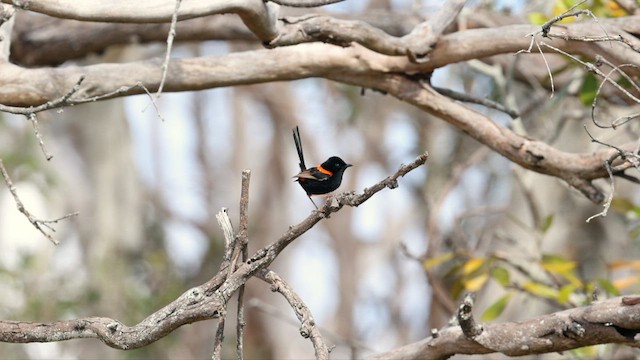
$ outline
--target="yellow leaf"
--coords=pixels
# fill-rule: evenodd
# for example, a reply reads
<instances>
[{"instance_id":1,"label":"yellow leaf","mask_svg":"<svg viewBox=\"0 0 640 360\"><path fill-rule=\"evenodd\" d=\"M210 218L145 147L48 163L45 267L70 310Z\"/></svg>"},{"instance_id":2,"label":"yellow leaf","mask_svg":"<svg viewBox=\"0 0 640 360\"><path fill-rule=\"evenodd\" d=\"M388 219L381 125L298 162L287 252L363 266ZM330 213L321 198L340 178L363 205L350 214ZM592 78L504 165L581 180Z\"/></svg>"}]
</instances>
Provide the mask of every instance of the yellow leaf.
<instances>
[{"instance_id":1,"label":"yellow leaf","mask_svg":"<svg viewBox=\"0 0 640 360\"><path fill-rule=\"evenodd\" d=\"M473 277L464 281L464 286L467 291L474 292L480 290L484 284L485 284L489 277L488 273L485 272L481 274Z\"/></svg>"},{"instance_id":2,"label":"yellow leaf","mask_svg":"<svg viewBox=\"0 0 640 360\"><path fill-rule=\"evenodd\" d=\"M478 269L483 265L485 264L486 260L486 258L482 258L478 257L479 258L473 258L469 260L464 264L463 269L463 274L466 275L470 274Z\"/></svg>"},{"instance_id":3,"label":"yellow leaf","mask_svg":"<svg viewBox=\"0 0 640 360\"><path fill-rule=\"evenodd\" d=\"M545 254L542 258L542 267L546 270L552 273L561 274L569 272L573 270L576 266L576 262L568 260L560 256L554 255Z\"/></svg>"},{"instance_id":4,"label":"yellow leaf","mask_svg":"<svg viewBox=\"0 0 640 360\"><path fill-rule=\"evenodd\" d=\"M437 266L452 259L454 257L454 253L452 252L448 252L441 255L427 259L423 262L423 267L428 270Z\"/></svg>"},{"instance_id":5,"label":"yellow leaf","mask_svg":"<svg viewBox=\"0 0 640 360\"><path fill-rule=\"evenodd\" d=\"M534 295L546 298L554 299L558 299L559 294L558 290L555 289L546 285L531 281L526 281L522 286L525 290Z\"/></svg>"}]
</instances>

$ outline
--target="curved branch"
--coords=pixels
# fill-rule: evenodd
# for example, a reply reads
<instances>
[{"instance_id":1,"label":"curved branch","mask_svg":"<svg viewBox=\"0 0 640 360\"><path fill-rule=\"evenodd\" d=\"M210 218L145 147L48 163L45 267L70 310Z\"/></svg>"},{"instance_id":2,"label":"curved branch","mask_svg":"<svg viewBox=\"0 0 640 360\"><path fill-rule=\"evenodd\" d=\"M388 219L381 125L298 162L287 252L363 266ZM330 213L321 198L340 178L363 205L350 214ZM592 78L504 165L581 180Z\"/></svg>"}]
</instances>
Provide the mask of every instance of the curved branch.
<instances>
[{"instance_id":1,"label":"curved branch","mask_svg":"<svg viewBox=\"0 0 640 360\"><path fill-rule=\"evenodd\" d=\"M91 0L84 1L62 0L53 1L39 0L0 0L2 3L10 4L23 9L48 15L53 17L85 21L125 23L170 23L175 10L175 0L134 1L122 0L107 1ZM259 38L266 41L274 38L277 34L277 14L279 6L273 3L260 0L226 0L222 1L193 0L182 3L177 15L177 20L183 20L217 14L236 13L249 29Z\"/></svg>"},{"instance_id":2,"label":"curved branch","mask_svg":"<svg viewBox=\"0 0 640 360\"><path fill-rule=\"evenodd\" d=\"M593 153L573 154L560 151L542 142L526 138L496 124L492 120L437 93L414 78L403 74L424 74L446 64L503 53L512 53L528 46L529 41L523 34L530 33L536 27L525 25L516 25L499 28L467 30L441 37L426 63L414 63L404 56L386 56L356 45L343 48L320 43L304 44L291 47L235 53L224 56L175 60L169 63L165 91L180 91L314 77L323 77L352 85L380 90L416 106L443 119L521 166L540 173L558 177L580 191L593 202L600 203L604 200L603 192L592 184L592 180L608 176L603 165L613 152L609 148ZM68 67L52 69L26 69L9 64L0 65L0 103L19 105L39 104L61 96L73 86L73 81L84 74L86 79L83 87L69 100L75 100L110 94L118 96L157 90L161 76L161 63L158 59L124 64L103 64L81 67ZM589 57L595 52L593 46L601 46L608 51L610 62L640 63L640 55L621 43L598 44L555 39L554 47ZM590 27L593 31L601 31L599 26L585 23L567 25L565 31L579 33Z\"/></svg>"},{"instance_id":3,"label":"curved branch","mask_svg":"<svg viewBox=\"0 0 640 360\"><path fill-rule=\"evenodd\" d=\"M257 276L271 285L271 290L282 294L293 309L297 318L301 322L300 332L301 336L311 340L315 350L317 360L329 360L329 348L326 344L319 330L316 325L310 310L296 292L277 274L273 270L263 269Z\"/></svg>"},{"instance_id":4,"label":"curved branch","mask_svg":"<svg viewBox=\"0 0 640 360\"><path fill-rule=\"evenodd\" d=\"M597 302L590 305L545 315L523 321L486 324L482 324L482 333L468 338L459 326L451 327L438 332L436 336L372 357L372 359L444 359L456 354L485 354L498 352L511 356L515 356L559 352L592 345L611 343L623 344L640 348L640 342L634 338L640 331L640 319L637 315L640 310L639 297L619 297Z\"/></svg>"},{"instance_id":5,"label":"curved branch","mask_svg":"<svg viewBox=\"0 0 640 360\"><path fill-rule=\"evenodd\" d=\"M299 224L291 227L280 239L256 252L249 260L241 264L229 275L226 267L220 269L216 275L204 284L186 291L180 297L134 326L129 327L112 318L94 317L45 323L0 320L0 342L22 343L35 342L49 342L83 338L97 338L112 347L125 350L138 348L156 341L183 325L199 321L220 317L224 312L229 299L250 277L267 268L288 245L330 214L338 211L345 206L358 206L383 189L397 187L398 178L426 163L429 154L424 153L409 164L400 166L397 172L366 189L360 194L344 193L327 202L319 211L315 211Z\"/></svg>"},{"instance_id":6,"label":"curved branch","mask_svg":"<svg viewBox=\"0 0 640 360\"><path fill-rule=\"evenodd\" d=\"M590 182L595 179L609 177L603 163L616 153L616 149L605 149L590 153L573 154L561 151L541 141L521 136L510 130L497 124L489 118L446 97L419 81L403 75L387 75L372 79L367 77L343 75L340 80L363 86L370 87L389 94L415 106L448 122L478 141L525 168L539 173L553 176L563 180L582 193L594 203L602 203L605 197L601 190ZM638 146L634 143L629 143L619 147L630 151ZM624 163L629 167L633 165Z\"/></svg>"}]
</instances>

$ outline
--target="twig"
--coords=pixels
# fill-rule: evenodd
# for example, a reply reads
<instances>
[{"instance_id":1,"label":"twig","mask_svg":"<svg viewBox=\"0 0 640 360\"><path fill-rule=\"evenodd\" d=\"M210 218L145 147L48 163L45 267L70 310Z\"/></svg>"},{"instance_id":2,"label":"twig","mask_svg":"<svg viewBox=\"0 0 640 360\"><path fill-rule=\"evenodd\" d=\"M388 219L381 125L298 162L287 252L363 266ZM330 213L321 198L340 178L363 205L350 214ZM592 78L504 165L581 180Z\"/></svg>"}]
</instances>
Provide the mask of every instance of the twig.
<instances>
[{"instance_id":1,"label":"twig","mask_svg":"<svg viewBox=\"0 0 640 360\"><path fill-rule=\"evenodd\" d=\"M254 297L248 301L248 306L256 309L264 313L293 326L299 326L300 322L289 317L288 314L283 311L279 308ZM327 328L323 328L320 324L316 324L316 326L325 337L329 338L331 342L346 346L350 348L357 348L372 353L377 351L365 343L356 339L345 339L345 337Z\"/></svg>"},{"instance_id":2,"label":"twig","mask_svg":"<svg viewBox=\"0 0 640 360\"><path fill-rule=\"evenodd\" d=\"M615 183L613 173L611 169L610 159L604 160L604 166L607 171L609 175L611 188L610 193L607 199L603 205L603 210L596 214L589 217L586 221L588 223L593 219L601 216L605 217L607 214L612 202L615 190ZM620 149L612 145L603 143L593 137L584 124L584 128L593 143L594 142L610 147L615 148L620 156L624 157L624 152Z\"/></svg>"},{"instance_id":3,"label":"twig","mask_svg":"<svg viewBox=\"0 0 640 360\"><path fill-rule=\"evenodd\" d=\"M249 190L250 178L251 174L250 170L243 170L242 175L242 179L240 205L240 218L237 245L240 248L242 257L242 262L246 262L248 255L248 220ZM244 299L245 285L243 284L239 289L238 295L237 318L237 352L238 360L244 360L243 347L243 341L245 321L244 316Z\"/></svg>"},{"instance_id":4,"label":"twig","mask_svg":"<svg viewBox=\"0 0 640 360\"><path fill-rule=\"evenodd\" d=\"M552 25L568 17L578 16L589 10L581 10L573 12L574 9L586 2L586 0L583 0L571 6L571 7L561 14L553 18L546 22L541 26L541 30L542 36L547 37Z\"/></svg>"},{"instance_id":5,"label":"twig","mask_svg":"<svg viewBox=\"0 0 640 360\"><path fill-rule=\"evenodd\" d=\"M267 0L274 3L279 5L288 7L305 8L310 8L323 6L341 2L346 1L344 0L287 0Z\"/></svg>"},{"instance_id":6,"label":"twig","mask_svg":"<svg viewBox=\"0 0 640 360\"><path fill-rule=\"evenodd\" d=\"M224 329L226 316L222 315L219 319L217 328L215 334L214 343L214 347L212 356L212 360L221 360L222 347L224 338Z\"/></svg>"},{"instance_id":7,"label":"twig","mask_svg":"<svg viewBox=\"0 0 640 360\"><path fill-rule=\"evenodd\" d=\"M448 89L434 86L431 86L441 94L463 102L472 103L485 106L503 112L507 114L513 119L517 119L520 115L517 110L511 109L497 102L487 99L482 99Z\"/></svg>"},{"instance_id":8,"label":"twig","mask_svg":"<svg viewBox=\"0 0 640 360\"><path fill-rule=\"evenodd\" d=\"M227 279L233 270L230 265L235 242L234 231L226 208L222 208L216 215L216 218L223 232L225 243L223 260L220 266L218 274L224 274L226 269L226 277ZM226 319L226 301L223 302L225 303L220 305L224 311L220 314L215 333L212 357L212 360L220 360L221 358L222 347L224 338L224 330Z\"/></svg>"},{"instance_id":9,"label":"twig","mask_svg":"<svg viewBox=\"0 0 640 360\"><path fill-rule=\"evenodd\" d=\"M294 311L296 316L301 323L300 334L303 338L309 338L314 347L317 360L329 360L329 349L325 343L321 334L316 325L310 310L302 300L284 280L274 272L265 268L256 275L271 285L271 291L278 292L284 296Z\"/></svg>"},{"instance_id":10,"label":"twig","mask_svg":"<svg viewBox=\"0 0 640 360\"><path fill-rule=\"evenodd\" d=\"M473 317L472 313L474 302L474 297L472 293L467 293L464 297L462 303L458 306L457 319L462 331L467 338L472 339L476 337L481 334L483 330L482 326L476 323Z\"/></svg>"},{"instance_id":11,"label":"twig","mask_svg":"<svg viewBox=\"0 0 640 360\"><path fill-rule=\"evenodd\" d=\"M31 122L34 129L34 133L38 141L40 147L47 161L49 161L52 159L53 155L47 151L45 147L42 135L40 134L38 122L37 118L35 113L32 113L27 116L30 122Z\"/></svg>"},{"instance_id":12,"label":"twig","mask_svg":"<svg viewBox=\"0 0 640 360\"><path fill-rule=\"evenodd\" d=\"M171 52L174 39L176 35L176 26L178 18L178 14L181 3L182 0L176 0L175 8L172 15L170 29L167 38L167 47L162 67L162 71L161 80L155 97L156 101L160 96L163 90L167 75Z\"/></svg>"},{"instance_id":13,"label":"twig","mask_svg":"<svg viewBox=\"0 0 640 360\"><path fill-rule=\"evenodd\" d=\"M222 208L216 215L216 218L223 232L224 237L225 241L225 252L223 258L223 262L229 262L231 259L234 246L235 237L233 227L226 208Z\"/></svg>"},{"instance_id":14,"label":"twig","mask_svg":"<svg viewBox=\"0 0 640 360\"><path fill-rule=\"evenodd\" d=\"M57 223L62 220L78 215L78 212L73 212L56 219L50 220L44 220L34 217L25 207L21 201L10 177L3 163L2 159L0 159L0 171L13 197L19 211L26 216L30 223L50 241L56 246L60 243L42 228L45 227L51 231L55 232L55 229L50 225Z\"/></svg>"},{"instance_id":15,"label":"twig","mask_svg":"<svg viewBox=\"0 0 640 360\"><path fill-rule=\"evenodd\" d=\"M81 75L74 85L67 93L62 96L58 98L37 106L25 107L8 106L6 105L0 104L0 111L15 114L28 116L32 114L58 107L66 105L73 104L70 100L71 96L72 96L79 91L81 85L85 78L85 76Z\"/></svg>"}]
</instances>

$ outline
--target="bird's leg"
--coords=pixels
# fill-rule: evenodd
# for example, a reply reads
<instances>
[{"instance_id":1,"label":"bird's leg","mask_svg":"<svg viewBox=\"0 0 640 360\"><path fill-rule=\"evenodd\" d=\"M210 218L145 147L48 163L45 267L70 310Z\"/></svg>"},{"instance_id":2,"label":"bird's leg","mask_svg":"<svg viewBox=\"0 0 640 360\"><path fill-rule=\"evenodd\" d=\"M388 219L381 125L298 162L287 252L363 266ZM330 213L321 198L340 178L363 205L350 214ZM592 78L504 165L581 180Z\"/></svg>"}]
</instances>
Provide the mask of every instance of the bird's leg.
<instances>
[{"instance_id":1,"label":"bird's leg","mask_svg":"<svg viewBox=\"0 0 640 360\"><path fill-rule=\"evenodd\" d=\"M314 201L313 200L309 194L308 197L313 204L316 210L318 210L318 208Z\"/></svg>"}]
</instances>

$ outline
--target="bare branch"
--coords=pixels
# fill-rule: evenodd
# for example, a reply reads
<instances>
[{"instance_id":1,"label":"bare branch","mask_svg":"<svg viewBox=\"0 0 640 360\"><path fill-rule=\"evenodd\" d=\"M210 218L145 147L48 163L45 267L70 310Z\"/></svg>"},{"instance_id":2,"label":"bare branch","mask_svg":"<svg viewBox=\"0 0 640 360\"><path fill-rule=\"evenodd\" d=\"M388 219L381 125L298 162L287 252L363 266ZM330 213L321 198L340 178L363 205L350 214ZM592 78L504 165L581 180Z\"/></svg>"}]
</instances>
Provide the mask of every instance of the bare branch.
<instances>
[{"instance_id":1,"label":"bare branch","mask_svg":"<svg viewBox=\"0 0 640 360\"><path fill-rule=\"evenodd\" d=\"M424 164L429 157L426 153L417 157L413 162L402 166L392 175L365 189L362 194L344 193L334 197L323 206L320 211L314 211L302 222L292 227L277 241L259 250L249 259L230 272L224 261L219 272L207 282L185 292L174 301L149 316L137 325L129 327L114 319L94 317L47 323L24 322L0 320L0 342L24 343L31 342L49 342L83 338L97 338L113 348L124 349L135 349L155 342L180 326L198 321L222 317L225 313L227 303L233 294L250 278L269 266L288 245L306 232L332 212L337 212L345 206L358 206L386 187L393 188L398 186L397 179Z\"/></svg>"},{"instance_id":2,"label":"bare branch","mask_svg":"<svg viewBox=\"0 0 640 360\"><path fill-rule=\"evenodd\" d=\"M67 214L59 218L51 220L43 220L35 217L26 209L19 197L11 179L3 163L2 159L0 159L0 172L9 190L13 197L19 211L28 219L30 223L50 241L56 246L60 243L55 239L44 229L45 227L51 231L55 232L55 229L50 225L79 214L76 212Z\"/></svg>"},{"instance_id":3,"label":"bare branch","mask_svg":"<svg viewBox=\"0 0 640 360\"><path fill-rule=\"evenodd\" d=\"M305 8L310 8L323 6L341 2L346 0L267 0L282 6L292 7Z\"/></svg>"},{"instance_id":4,"label":"bare branch","mask_svg":"<svg viewBox=\"0 0 640 360\"><path fill-rule=\"evenodd\" d=\"M175 9L171 19L170 30L169 30L166 42L167 42L167 46L166 50L165 57L162 67L162 74L160 84L157 91L155 99L157 100L162 92L166 78L168 68L170 59L173 42L176 35L176 26L177 22L178 14L182 0L176 0Z\"/></svg>"},{"instance_id":5,"label":"bare branch","mask_svg":"<svg viewBox=\"0 0 640 360\"><path fill-rule=\"evenodd\" d=\"M389 55L406 55L414 63L423 63L428 61L427 56L446 28L457 16L465 4L467 0L449 0L433 18L418 25L408 34L402 37L396 37L388 34L381 30L362 21L336 19L330 16L315 15L283 19L283 26L278 36L265 44L269 47L285 46L317 41L329 43L345 47L354 42L379 53Z\"/></svg>"},{"instance_id":6,"label":"bare branch","mask_svg":"<svg viewBox=\"0 0 640 360\"><path fill-rule=\"evenodd\" d=\"M27 116L29 120L32 124L34 131L34 133L38 141L39 146L47 161L49 161L52 159L53 155L46 150L44 142L42 135L40 133L37 117L36 117L35 113L32 113Z\"/></svg>"},{"instance_id":7,"label":"bare branch","mask_svg":"<svg viewBox=\"0 0 640 360\"><path fill-rule=\"evenodd\" d=\"M609 343L618 343L640 348L640 344L634 337L640 330L640 323L637 316L640 296L618 297L594 303L590 305L562 311L522 321L487 324L482 324L482 333L471 338L466 336L460 326L449 327L439 331L437 337L430 337L415 343L374 356L370 359L384 359L388 360L401 359L444 359L456 354L485 354L497 352L511 356L515 356L559 352L586 346Z\"/></svg>"},{"instance_id":8,"label":"bare branch","mask_svg":"<svg viewBox=\"0 0 640 360\"><path fill-rule=\"evenodd\" d=\"M248 209L249 203L249 187L251 174L250 170L243 170L242 175L240 207L240 216L238 237L236 245L240 250L242 256L241 261L246 263L248 256L248 227L249 221L248 217L249 213ZM245 325L244 310L244 299L245 285L243 285L239 288L238 295L237 318L237 329L236 333L237 341L237 350L238 360L244 360L244 353L243 349L244 345L244 329Z\"/></svg>"},{"instance_id":9,"label":"bare branch","mask_svg":"<svg viewBox=\"0 0 640 360\"><path fill-rule=\"evenodd\" d=\"M474 302L474 296L468 292L464 297L461 303L458 308L457 317L458 322L461 329L465 336L470 339L473 339L482 334L483 330L482 326L476 323L473 317L472 313Z\"/></svg>"},{"instance_id":10,"label":"bare branch","mask_svg":"<svg viewBox=\"0 0 640 360\"><path fill-rule=\"evenodd\" d=\"M329 348L326 344L318 328L317 328L311 312L303 301L283 279L274 272L264 268L257 276L271 285L272 292L278 292L284 296L294 311L296 316L301 323L300 330L300 335L305 338L309 338L314 346L316 359L321 360L329 360Z\"/></svg>"},{"instance_id":11,"label":"bare branch","mask_svg":"<svg viewBox=\"0 0 640 360\"><path fill-rule=\"evenodd\" d=\"M487 99L482 99L448 89L434 86L433 88L441 94L451 98L457 100L464 102L472 103L482 105L505 113L511 117L512 119L516 119L520 116L517 110L509 108L497 102Z\"/></svg>"}]
</instances>

